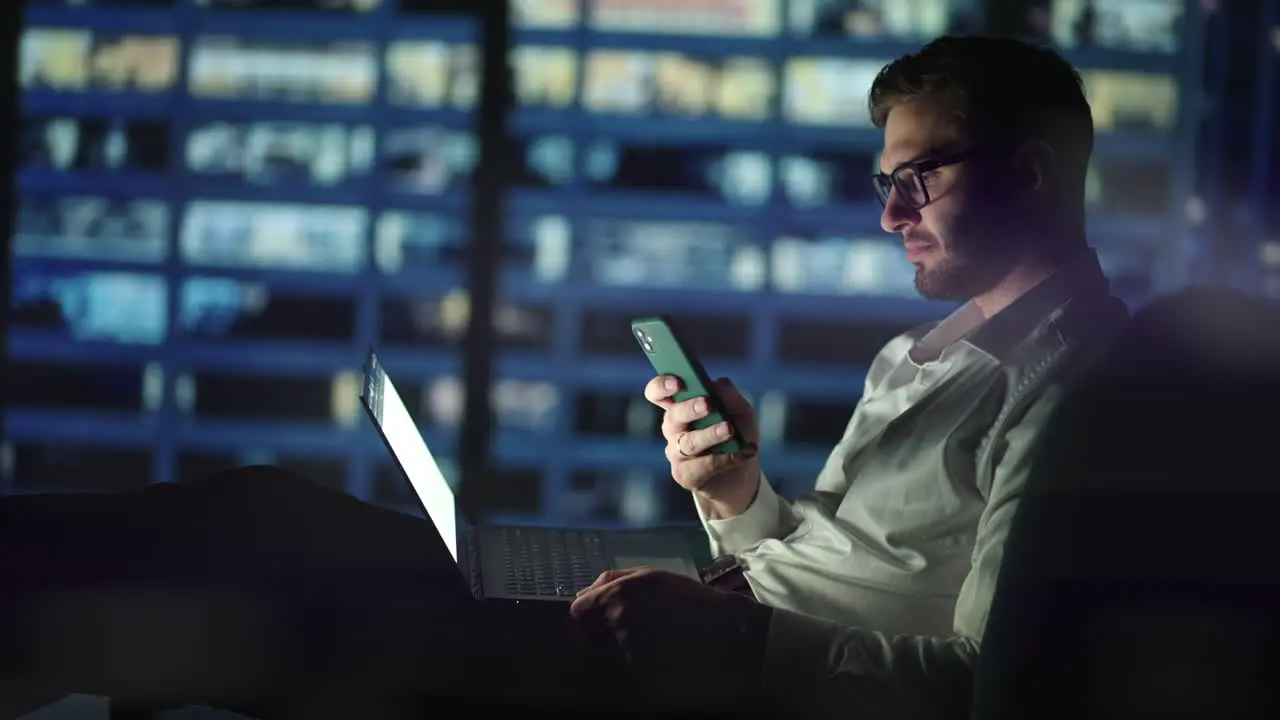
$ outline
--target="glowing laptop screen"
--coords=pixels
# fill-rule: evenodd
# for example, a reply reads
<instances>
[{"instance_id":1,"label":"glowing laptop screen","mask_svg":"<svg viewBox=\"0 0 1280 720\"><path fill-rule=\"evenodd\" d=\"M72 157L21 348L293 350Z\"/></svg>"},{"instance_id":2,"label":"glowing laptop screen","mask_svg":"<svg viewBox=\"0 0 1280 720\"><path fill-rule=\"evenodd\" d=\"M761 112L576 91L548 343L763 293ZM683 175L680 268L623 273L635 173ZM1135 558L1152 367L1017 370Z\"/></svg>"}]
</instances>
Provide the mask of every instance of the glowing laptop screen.
<instances>
[{"instance_id":1,"label":"glowing laptop screen","mask_svg":"<svg viewBox=\"0 0 1280 720\"><path fill-rule=\"evenodd\" d=\"M457 516L453 492L395 388L375 355L370 353L366 366L363 399L375 422L382 432L391 451L399 463L426 513L435 526L456 562L458 558Z\"/></svg>"}]
</instances>

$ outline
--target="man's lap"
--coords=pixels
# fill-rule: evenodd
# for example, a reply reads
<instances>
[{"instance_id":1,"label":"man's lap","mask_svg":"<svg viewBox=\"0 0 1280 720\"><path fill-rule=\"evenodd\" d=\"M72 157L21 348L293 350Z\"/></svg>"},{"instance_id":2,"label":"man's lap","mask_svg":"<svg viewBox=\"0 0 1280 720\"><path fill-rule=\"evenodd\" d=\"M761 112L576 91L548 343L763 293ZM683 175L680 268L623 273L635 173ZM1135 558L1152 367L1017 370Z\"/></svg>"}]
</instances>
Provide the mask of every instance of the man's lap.
<instances>
[{"instance_id":1,"label":"man's lap","mask_svg":"<svg viewBox=\"0 0 1280 720\"><path fill-rule=\"evenodd\" d=\"M9 621L23 651L11 656L9 674L56 676L68 689L153 702L234 701L269 697L282 691L347 687L353 692L404 694L441 691L498 698L538 691L553 701L577 685L596 686L607 677L598 659L580 651L570 632L566 608L549 608L545 617L487 609L474 602L429 522L365 504L274 468L254 467L233 471L187 487L157 487L133 495L9 498L0 501L0 565L6 589L0 592L0 623Z\"/></svg>"}]
</instances>

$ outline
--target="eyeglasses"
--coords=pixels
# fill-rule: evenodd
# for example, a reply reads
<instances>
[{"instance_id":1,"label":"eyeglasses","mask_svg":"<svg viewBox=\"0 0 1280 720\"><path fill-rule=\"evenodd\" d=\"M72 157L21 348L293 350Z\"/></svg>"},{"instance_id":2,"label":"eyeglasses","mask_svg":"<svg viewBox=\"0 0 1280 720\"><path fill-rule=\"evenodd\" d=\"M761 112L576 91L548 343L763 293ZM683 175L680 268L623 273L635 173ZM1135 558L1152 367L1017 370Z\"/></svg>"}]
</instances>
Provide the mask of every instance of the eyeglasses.
<instances>
[{"instance_id":1,"label":"eyeglasses","mask_svg":"<svg viewBox=\"0 0 1280 720\"><path fill-rule=\"evenodd\" d=\"M939 168L959 163L966 159L972 154L972 150L965 150L938 158L905 163L897 167L889 174L877 173L872 176L872 182L877 196L883 207L887 205L892 191L896 188L902 201L914 210L921 209L931 201L927 188L923 180L925 174Z\"/></svg>"}]
</instances>

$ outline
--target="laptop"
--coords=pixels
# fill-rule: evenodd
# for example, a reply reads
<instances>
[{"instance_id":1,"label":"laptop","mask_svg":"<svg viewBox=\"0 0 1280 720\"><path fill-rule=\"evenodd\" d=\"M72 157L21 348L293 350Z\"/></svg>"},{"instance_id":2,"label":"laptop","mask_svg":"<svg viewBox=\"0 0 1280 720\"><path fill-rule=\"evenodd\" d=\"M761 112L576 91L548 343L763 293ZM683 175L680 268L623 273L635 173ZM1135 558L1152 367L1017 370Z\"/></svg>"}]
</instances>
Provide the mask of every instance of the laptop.
<instances>
[{"instance_id":1,"label":"laptop","mask_svg":"<svg viewBox=\"0 0 1280 720\"><path fill-rule=\"evenodd\" d=\"M509 525L469 525L459 521L455 495L374 351L370 351L364 367L361 401L411 489L478 600L571 602L580 590L590 585L606 570L648 565L698 578L698 566L688 546L688 531L676 529L644 530L600 530Z\"/></svg>"}]
</instances>

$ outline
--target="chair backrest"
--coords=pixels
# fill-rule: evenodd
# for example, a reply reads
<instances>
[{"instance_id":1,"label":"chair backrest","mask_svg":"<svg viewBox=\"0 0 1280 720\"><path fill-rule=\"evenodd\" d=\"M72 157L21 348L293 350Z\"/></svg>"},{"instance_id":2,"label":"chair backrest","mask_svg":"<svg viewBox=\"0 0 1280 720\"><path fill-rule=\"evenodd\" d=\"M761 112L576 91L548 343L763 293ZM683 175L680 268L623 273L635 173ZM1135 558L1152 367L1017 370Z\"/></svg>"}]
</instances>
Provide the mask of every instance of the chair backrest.
<instances>
[{"instance_id":1,"label":"chair backrest","mask_svg":"<svg viewBox=\"0 0 1280 720\"><path fill-rule=\"evenodd\" d=\"M1103 360L1064 400L1051 422L1009 536L975 679L974 717L980 720L1032 717L1089 717L1164 712L1252 713L1278 710L1267 670L1280 622L1280 518L1280 312L1264 302L1229 291L1191 290L1162 299L1139 311Z\"/></svg>"}]
</instances>

